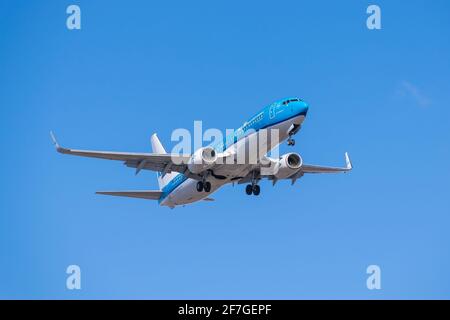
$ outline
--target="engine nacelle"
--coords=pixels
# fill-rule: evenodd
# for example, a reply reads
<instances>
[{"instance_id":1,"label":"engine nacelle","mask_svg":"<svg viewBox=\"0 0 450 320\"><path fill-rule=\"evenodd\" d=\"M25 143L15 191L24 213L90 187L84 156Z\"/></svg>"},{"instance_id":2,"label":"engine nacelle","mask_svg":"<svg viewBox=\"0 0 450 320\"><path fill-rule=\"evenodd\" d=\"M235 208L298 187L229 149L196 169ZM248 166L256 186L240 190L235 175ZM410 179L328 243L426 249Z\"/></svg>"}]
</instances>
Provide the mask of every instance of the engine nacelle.
<instances>
[{"instance_id":1,"label":"engine nacelle","mask_svg":"<svg viewBox=\"0 0 450 320\"><path fill-rule=\"evenodd\" d=\"M196 151L191 157L188 163L188 167L189 171L195 174L201 173L210 168L216 163L217 159L217 153L213 148L209 147L204 147L206 148L201 148Z\"/></svg>"},{"instance_id":2,"label":"engine nacelle","mask_svg":"<svg viewBox=\"0 0 450 320\"><path fill-rule=\"evenodd\" d=\"M303 163L303 161L300 155L296 153L289 153L284 155L278 160L278 161L276 165L274 176L278 179L282 179L287 178L291 176L297 172L301 167Z\"/></svg>"}]
</instances>

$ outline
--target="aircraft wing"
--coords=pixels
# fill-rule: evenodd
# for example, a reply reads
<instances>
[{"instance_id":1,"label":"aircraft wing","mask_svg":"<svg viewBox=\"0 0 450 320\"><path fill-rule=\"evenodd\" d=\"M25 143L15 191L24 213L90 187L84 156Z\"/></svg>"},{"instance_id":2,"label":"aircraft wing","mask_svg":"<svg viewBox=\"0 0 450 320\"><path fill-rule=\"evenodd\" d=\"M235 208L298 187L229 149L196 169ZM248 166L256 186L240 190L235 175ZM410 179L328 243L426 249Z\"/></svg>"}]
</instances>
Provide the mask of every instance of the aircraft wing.
<instances>
[{"instance_id":1,"label":"aircraft wing","mask_svg":"<svg viewBox=\"0 0 450 320\"><path fill-rule=\"evenodd\" d=\"M288 177L284 178L284 180L291 180L292 185L293 184L306 173L315 173L313 174L322 173L343 173L351 171L353 167L348 154L346 151L345 155L346 167L335 167L323 166L315 165L303 164L299 170ZM262 175L258 169L256 173L251 172L245 177L244 177L238 181L238 184L248 183L251 182L253 177L257 179L261 179L265 178L269 180L272 180L274 185L279 179L274 175Z\"/></svg>"},{"instance_id":2,"label":"aircraft wing","mask_svg":"<svg viewBox=\"0 0 450 320\"><path fill-rule=\"evenodd\" d=\"M306 164L302 165L301 170L304 173L334 173L347 172L352 170L352 165L348 154L346 151L345 156L346 166L344 167L331 167L314 165L310 165Z\"/></svg>"},{"instance_id":3,"label":"aircraft wing","mask_svg":"<svg viewBox=\"0 0 450 320\"><path fill-rule=\"evenodd\" d=\"M139 198L151 200L157 200L161 197L162 193L161 191L99 191L95 193L97 194L115 196Z\"/></svg>"},{"instance_id":4,"label":"aircraft wing","mask_svg":"<svg viewBox=\"0 0 450 320\"><path fill-rule=\"evenodd\" d=\"M190 158L190 155L166 154L142 153L110 152L106 151L79 150L64 148L59 145L51 131L51 137L56 148L59 153L85 157L98 158L103 159L123 161L126 166L136 168L136 175L142 169L169 173L173 171L188 174L187 165Z\"/></svg>"}]
</instances>

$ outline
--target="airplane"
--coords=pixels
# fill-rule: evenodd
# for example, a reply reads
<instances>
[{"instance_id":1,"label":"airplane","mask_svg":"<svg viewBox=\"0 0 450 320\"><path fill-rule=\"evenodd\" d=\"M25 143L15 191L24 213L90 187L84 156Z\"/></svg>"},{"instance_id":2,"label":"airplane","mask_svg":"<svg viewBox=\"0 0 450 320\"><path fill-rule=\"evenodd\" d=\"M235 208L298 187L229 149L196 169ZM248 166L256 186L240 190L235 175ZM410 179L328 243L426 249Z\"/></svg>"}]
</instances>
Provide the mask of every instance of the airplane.
<instances>
[{"instance_id":1,"label":"airplane","mask_svg":"<svg viewBox=\"0 0 450 320\"><path fill-rule=\"evenodd\" d=\"M259 182L264 179L271 180L274 186L278 180L291 180L292 185L305 174L326 173L346 173L353 169L348 153L345 153L345 167L333 167L305 164L299 154L294 152L288 153L276 158L266 155L286 139L289 146L295 146L295 141L292 137L299 132L309 110L309 104L299 98L287 98L273 103L264 108L231 134L231 143L215 142L208 146L200 148L192 154L187 155L181 154L167 153L155 132L151 137L152 153L137 153L79 150L60 147L52 131L50 135L58 153L87 157L123 161L127 167L136 168L136 175L142 170L156 171L160 190L129 191L98 191L96 194L157 200L159 205L171 208L187 205L201 200L206 201L213 201L210 195L226 184L247 184L245 190L247 195L259 195L261 190ZM238 156L241 152L246 155L243 161L238 161ZM266 132L276 132L277 138L266 138L273 137ZM258 141L258 148L250 149L249 147ZM257 161L248 161L249 155Z\"/></svg>"}]
</instances>

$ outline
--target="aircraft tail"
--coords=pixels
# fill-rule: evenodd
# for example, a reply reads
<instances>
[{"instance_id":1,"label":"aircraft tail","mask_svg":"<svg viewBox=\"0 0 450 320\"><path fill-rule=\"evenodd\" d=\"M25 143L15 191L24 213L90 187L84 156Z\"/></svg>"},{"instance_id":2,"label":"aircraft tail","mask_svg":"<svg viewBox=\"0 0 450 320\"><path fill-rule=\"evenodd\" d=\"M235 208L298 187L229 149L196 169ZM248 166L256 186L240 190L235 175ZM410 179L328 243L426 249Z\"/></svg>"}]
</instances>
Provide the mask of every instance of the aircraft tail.
<instances>
[{"instance_id":1,"label":"aircraft tail","mask_svg":"<svg viewBox=\"0 0 450 320\"><path fill-rule=\"evenodd\" d=\"M176 172L168 173L161 172L157 172L157 177L160 190L162 190L177 174ZM155 133L151 136L151 140L152 152L158 154L167 154L166 150L165 149L158 138L156 133Z\"/></svg>"}]
</instances>

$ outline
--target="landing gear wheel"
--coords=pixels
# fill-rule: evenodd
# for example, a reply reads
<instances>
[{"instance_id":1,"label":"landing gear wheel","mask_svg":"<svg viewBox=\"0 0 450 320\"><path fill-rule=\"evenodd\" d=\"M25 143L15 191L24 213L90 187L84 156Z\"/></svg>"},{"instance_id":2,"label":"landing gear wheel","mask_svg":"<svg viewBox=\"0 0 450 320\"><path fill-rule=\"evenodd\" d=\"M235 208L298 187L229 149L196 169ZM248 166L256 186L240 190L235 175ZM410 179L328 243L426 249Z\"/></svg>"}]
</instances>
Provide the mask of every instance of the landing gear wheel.
<instances>
[{"instance_id":1,"label":"landing gear wheel","mask_svg":"<svg viewBox=\"0 0 450 320\"><path fill-rule=\"evenodd\" d=\"M197 182L196 188L198 192L202 192L204 188L204 185L202 181L198 181L200 182Z\"/></svg>"},{"instance_id":2,"label":"landing gear wheel","mask_svg":"<svg viewBox=\"0 0 450 320\"><path fill-rule=\"evenodd\" d=\"M287 142L288 146L294 146L295 144L295 140L291 138L289 138Z\"/></svg>"},{"instance_id":3,"label":"landing gear wheel","mask_svg":"<svg viewBox=\"0 0 450 320\"><path fill-rule=\"evenodd\" d=\"M256 197L257 196L260 194L260 186L258 185L254 185L252 188L253 193Z\"/></svg>"},{"instance_id":4,"label":"landing gear wheel","mask_svg":"<svg viewBox=\"0 0 450 320\"><path fill-rule=\"evenodd\" d=\"M209 193L211 190L211 183L207 181L203 184L204 190L205 192Z\"/></svg>"},{"instance_id":5,"label":"landing gear wheel","mask_svg":"<svg viewBox=\"0 0 450 320\"><path fill-rule=\"evenodd\" d=\"M246 186L246 193L247 195L251 195L253 192L253 186L249 184L249 185Z\"/></svg>"}]
</instances>

